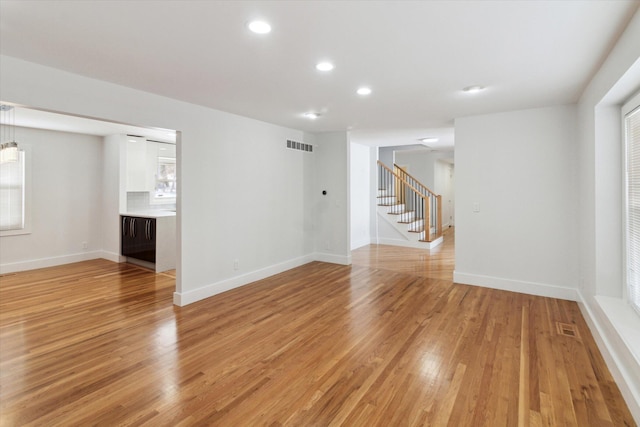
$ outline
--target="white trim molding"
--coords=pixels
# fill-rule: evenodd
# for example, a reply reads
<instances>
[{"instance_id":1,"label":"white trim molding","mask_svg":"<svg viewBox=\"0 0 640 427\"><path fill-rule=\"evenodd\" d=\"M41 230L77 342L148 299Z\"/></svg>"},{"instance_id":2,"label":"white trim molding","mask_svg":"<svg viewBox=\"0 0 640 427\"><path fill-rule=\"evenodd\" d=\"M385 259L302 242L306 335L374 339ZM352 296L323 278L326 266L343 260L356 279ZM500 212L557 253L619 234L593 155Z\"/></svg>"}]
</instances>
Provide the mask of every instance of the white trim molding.
<instances>
[{"instance_id":1,"label":"white trim molding","mask_svg":"<svg viewBox=\"0 0 640 427\"><path fill-rule=\"evenodd\" d=\"M640 424L640 356L637 352L640 345L640 319L630 306L620 298L596 296L587 301L582 293L578 291L580 299L578 303L584 318L588 325L600 351L635 421Z\"/></svg>"},{"instance_id":2,"label":"white trim molding","mask_svg":"<svg viewBox=\"0 0 640 427\"><path fill-rule=\"evenodd\" d=\"M242 275L236 276L214 283L186 292L174 292L173 297L173 304L180 306L184 306L207 298L248 284L306 264L315 260L312 255L307 255L247 273Z\"/></svg>"},{"instance_id":3,"label":"white trim molding","mask_svg":"<svg viewBox=\"0 0 640 427\"><path fill-rule=\"evenodd\" d=\"M369 245L372 241L371 238L365 238L354 242L352 242L351 249L352 250L358 249L358 248Z\"/></svg>"},{"instance_id":4,"label":"white trim molding","mask_svg":"<svg viewBox=\"0 0 640 427\"><path fill-rule=\"evenodd\" d=\"M93 251L89 252L37 259L12 263L0 264L0 274L4 274L30 270L41 268L50 267L90 260L103 258L104 252L102 251Z\"/></svg>"},{"instance_id":5,"label":"white trim molding","mask_svg":"<svg viewBox=\"0 0 640 427\"><path fill-rule=\"evenodd\" d=\"M127 259L128 258L117 253L103 250L100 257L113 262L119 263L126 262Z\"/></svg>"},{"instance_id":6,"label":"white trim molding","mask_svg":"<svg viewBox=\"0 0 640 427\"><path fill-rule=\"evenodd\" d=\"M335 264L346 265L351 265L352 263L351 255L344 256L346 255L339 255L319 252L315 252L313 256L313 260L323 262Z\"/></svg>"},{"instance_id":7,"label":"white trim molding","mask_svg":"<svg viewBox=\"0 0 640 427\"><path fill-rule=\"evenodd\" d=\"M578 296L577 289L533 282L529 282L511 279L473 274L454 271L454 283L464 284L484 287L527 294L569 300L574 301L578 301Z\"/></svg>"},{"instance_id":8,"label":"white trim molding","mask_svg":"<svg viewBox=\"0 0 640 427\"><path fill-rule=\"evenodd\" d=\"M439 245L444 241L442 236L430 242L414 241L396 239L380 238L376 239L378 244L398 246L405 247L421 249L432 249Z\"/></svg>"}]
</instances>

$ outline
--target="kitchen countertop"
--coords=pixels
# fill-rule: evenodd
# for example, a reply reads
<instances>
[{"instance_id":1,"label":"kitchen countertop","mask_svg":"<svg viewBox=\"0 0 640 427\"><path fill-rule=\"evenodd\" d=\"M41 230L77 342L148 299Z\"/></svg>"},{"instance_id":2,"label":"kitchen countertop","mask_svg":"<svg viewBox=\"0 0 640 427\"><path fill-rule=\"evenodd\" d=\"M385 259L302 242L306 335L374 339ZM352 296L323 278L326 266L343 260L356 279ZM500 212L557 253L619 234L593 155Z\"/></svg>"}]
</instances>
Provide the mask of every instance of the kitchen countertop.
<instances>
[{"instance_id":1,"label":"kitchen countertop","mask_svg":"<svg viewBox=\"0 0 640 427\"><path fill-rule=\"evenodd\" d=\"M148 218L176 217L176 211L166 210L142 210L140 211L135 211L121 212L120 215L123 216L128 216Z\"/></svg>"}]
</instances>

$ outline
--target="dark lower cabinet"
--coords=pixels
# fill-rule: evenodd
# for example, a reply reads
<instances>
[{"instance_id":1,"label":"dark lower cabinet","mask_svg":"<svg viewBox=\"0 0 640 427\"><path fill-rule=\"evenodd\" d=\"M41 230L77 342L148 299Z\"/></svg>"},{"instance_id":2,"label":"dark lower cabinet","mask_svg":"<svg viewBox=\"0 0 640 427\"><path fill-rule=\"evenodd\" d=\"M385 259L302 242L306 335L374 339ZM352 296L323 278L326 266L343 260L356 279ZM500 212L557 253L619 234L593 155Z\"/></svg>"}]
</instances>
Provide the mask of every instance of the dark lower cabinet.
<instances>
[{"instance_id":1,"label":"dark lower cabinet","mask_svg":"<svg viewBox=\"0 0 640 427\"><path fill-rule=\"evenodd\" d=\"M156 218L149 218L126 216L121 216L121 253L122 255L153 263L156 262Z\"/></svg>"}]
</instances>

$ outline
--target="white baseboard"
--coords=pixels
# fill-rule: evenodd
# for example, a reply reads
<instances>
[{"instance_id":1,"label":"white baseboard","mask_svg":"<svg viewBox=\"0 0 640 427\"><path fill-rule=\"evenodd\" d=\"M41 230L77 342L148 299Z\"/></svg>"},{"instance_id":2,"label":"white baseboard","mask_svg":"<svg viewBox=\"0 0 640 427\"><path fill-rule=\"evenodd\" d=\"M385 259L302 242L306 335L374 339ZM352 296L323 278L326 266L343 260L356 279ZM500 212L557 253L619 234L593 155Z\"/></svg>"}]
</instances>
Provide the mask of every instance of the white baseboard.
<instances>
[{"instance_id":1,"label":"white baseboard","mask_svg":"<svg viewBox=\"0 0 640 427\"><path fill-rule=\"evenodd\" d=\"M353 242L352 240L351 245L351 250L354 250L361 247L371 244L371 238L365 238L367 239L363 239Z\"/></svg>"},{"instance_id":2,"label":"white baseboard","mask_svg":"<svg viewBox=\"0 0 640 427\"><path fill-rule=\"evenodd\" d=\"M156 268L156 264L148 261L140 260L135 258L129 257L125 257L125 262L135 265L157 272L159 272L154 269Z\"/></svg>"},{"instance_id":3,"label":"white baseboard","mask_svg":"<svg viewBox=\"0 0 640 427\"><path fill-rule=\"evenodd\" d=\"M103 257L103 251L94 251L90 252L86 252L61 256L44 258L37 259L12 263L0 264L0 274L4 274L30 270L55 266L101 258Z\"/></svg>"},{"instance_id":4,"label":"white baseboard","mask_svg":"<svg viewBox=\"0 0 640 427\"><path fill-rule=\"evenodd\" d=\"M274 275L308 263L315 260L314 255L307 255L277 264L238 276L227 279L186 292L174 292L173 297L174 304L180 306L184 306L207 298L226 291L243 286L248 284Z\"/></svg>"},{"instance_id":5,"label":"white baseboard","mask_svg":"<svg viewBox=\"0 0 640 427\"><path fill-rule=\"evenodd\" d=\"M317 252L313 254L313 260L323 262L344 265L352 265L351 255L346 256L342 255L331 254L325 253Z\"/></svg>"},{"instance_id":6,"label":"white baseboard","mask_svg":"<svg viewBox=\"0 0 640 427\"><path fill-rule=\"evenodd\" d=\"M103 258L110 261L118 263L124 262L126 261L126 257L120 255L120 254L107 251L101 251L101 255L100 258Z\"/></svg>"},{"instance_id":7,"label":"white baseboard","mask_svg":"<svg viewBox=\"0 0 640 427\"><path fill-rule=\"evenodd\" d=\"M390 245L397 246L413 248L422 249L432 249L439 245L443 242L443 236L431 242L414 241L394 239L384 238L378 238L378 244Z\"/></svg>"},{"instance_id":8,"label":"white baseboard","mask_svg":"<svg viewBox=\"0 0 640 427\"><path fill-rule=\"evenodd\" d=\"M471 274L454 271L454 282L457 283L484 287L528 294L568 300L577 301L578 297L577 289L546 284L508 279L503 278Z\"/></svg>"},{"instance_id":9,"label":"white baseboard","mask_svg":"<svg viewBox=\"0 0 640 427\"><path fill-rule=\"evenodd\" d=\"M636 423L640 425L640 361L627 340L640 340L637 334L637 330L634 325L640 322L635 313L621 300L617 303L607 305L607 301L600 301L599 299L614 299L605 297L594 297L589 300L578 290L579 300L578 304L602 355ZM624 324L616 326L613 317L618 317ZM620 331L620 326L631 329L627 331ZM630 314L632 323L628 322L629 318L624 318ZM635 342L636 348L637 353L637 342Z\"/></svg>"}]
</instances>

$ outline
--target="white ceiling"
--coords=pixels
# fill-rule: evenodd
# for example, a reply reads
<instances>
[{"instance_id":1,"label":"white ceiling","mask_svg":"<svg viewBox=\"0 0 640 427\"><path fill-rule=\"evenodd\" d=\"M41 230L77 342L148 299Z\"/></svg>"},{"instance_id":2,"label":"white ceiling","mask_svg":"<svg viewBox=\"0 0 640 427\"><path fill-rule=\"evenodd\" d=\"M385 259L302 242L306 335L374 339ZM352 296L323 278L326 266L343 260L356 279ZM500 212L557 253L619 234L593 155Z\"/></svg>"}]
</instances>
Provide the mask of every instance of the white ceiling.
<instances>
[{"instance_id":1,"label":"white ceiling","mask_svg":"<svg viewBox=\"0 0 640 427\"><path fill-rule=\"evenodd\" d=\"M594 0L516 1L144 1L0 1L0 53L119 84L301 130L315 132L351 129L353 141L373 145L416 144L416 139L441 132L453 143L451 128L456 117L575 102L638 7L640 1ZM256 17L270 21L273 31L266 36L248 32L245 24ZM319 60L332 60L336 69L326 74L313 68ZM484 85L488 89L474 96L461 92L463 86ZM374 92L366 98L354 93L360 85L370 86ZM312 121L301 116L306 111L322 112L322 117Z\"/></svg>"}]
</instances>

